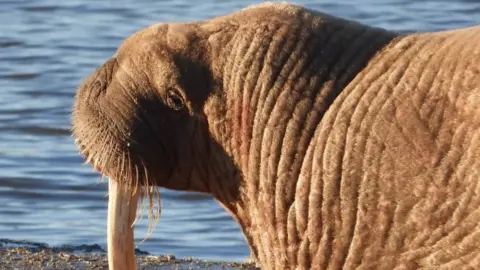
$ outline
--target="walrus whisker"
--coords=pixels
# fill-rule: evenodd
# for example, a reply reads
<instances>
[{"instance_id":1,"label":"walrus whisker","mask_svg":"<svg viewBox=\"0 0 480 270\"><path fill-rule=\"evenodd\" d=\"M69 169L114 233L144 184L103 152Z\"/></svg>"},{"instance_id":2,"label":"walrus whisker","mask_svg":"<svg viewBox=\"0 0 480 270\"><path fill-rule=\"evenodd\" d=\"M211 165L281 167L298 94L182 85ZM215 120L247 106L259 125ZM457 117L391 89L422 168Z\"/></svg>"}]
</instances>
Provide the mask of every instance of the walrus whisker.
<instances>
[{"instance_id":1,"label":"walrus whisker","mask_svg":"<svg viewBox=\"0 0 480 270\"><path fill-rule=\"evenodd\" d=\"M139 208L139 210L137 213L136 220L137 218L141 220L143 218L145 203L145 192L144 188L142 188L140 189L142 193L140 197L141 197ZM145 183L148 183L148 175L146 171L145 166L142 160L142 165L144 166L145 176Z\"/></svg>"},{"instance_id":2,"label":"walrus whisker","mask_svg":"<svg viewBox=\"0 0 480 270\"><path fill-rule=\"evenodd\" d=\"M149 202L149 214L148 219L149 221L149 225L146 238L144 239L147 239L152 233L154 229L153 227L154 227L155 222L153 210L154 206L154 195L150 194L152 193L150 189L148 198ZM153 222L150 221L154 220L153 221Z\"/></svg>"},{"instance_id":3,"label":"walrus whisker","mask_svg":"<svg viewBox=\"0 0 480 270\"><path fill-rule=\"evenodd\" d=\"M99 178L99 180L97 180L96 185L97 185L103 182L103 181L105 177L105 176L102 172Z\"/></svg>"},{"instance_id":4,"label":"walrus whisker","mask_svg":"<svg viewBox=\"0 0 480 270\"><path fill-rule=\"evenodd\" d=\"M119 174L123 175L124 173L125 165L125 161L126 163L125 158L126 154L124 152L121 156L121 169ZM120 160L120 157L119 158Z\"/></svg>"},{"instance_id":5,"label":"walrus whisker","mask_svg":"<svg viewBox=\"0 0 480 270\"><path fill-rule=\"evenodd\" d=\"M143 215L144 209L143 211L144 203L144 193L142 187L141 189L140 187L139 192L141 192L139 202L139 206L138 206L134 222L133 221L132 227L139 219L140 221L143 217Z\"/></svg>"},{"instance_id":6,"label":"walrus whisker","mask_svg":"<svg viewBox=\"0 0 480 270\"><path fill-rule=\"evenodd\" d=\"M109 151L107 150L111 150L110 143L111 141L109 136L106 130L105 130L101 133L99 138L103 139L102 147L101 147L99 156L97 160L97 162L98 162L105 166L108 164L108 159L110 155L108 155ZM94 166L97 167L98 165L98 163Z\"/></svg>"},{"instance_id":7,"label":"walrus whisker","mask_svg":"<svg viewBox=\"0 0 480 270\"><path fill-rule=\"evenodd\" d=\"M132 178L131 171L132 166L131 165L131 160L130 155L127 151L126 164L127 168L125 178L124 176L123 181L128 181Z\"/></svg>"},{"instance_id":8,"label":"walrus whisker","mask_svg":"<svg viewBox=\"0 0 480 270\"><path fill-rule=\"evenodd\" d=\"M110 161L111 157L112 157L111 152L113 152L114 147L113 144L114 144L113 140L109 135L107 132L103 132L106 133L104 136L104 144L103 142L104 147L102 147L100 154L101 152L101 154L98 161L100 165L101 163L103 167L106 167L110 165ZM106 169L107 171L107 168L103 168Z\"/></svg>"},{"instance_id":9,"label":"walrus whisker","mask_svg":"<svg viewBox=\"0 0 480 270\"><path fill-rule=\"evenodd\" d=\"M161 200L160 193L158 189L159 188L155 186L155 190L154 193L157 205L157 209L155 213L154 221L151 227L152 232L153 234L153 231L158 224L158 223L160 219L162 206L161 208Z\"/></svg>"},{"instance_id":10,"label":"walrus whisker","mask_svg":"<svg viewBox=\"0 0 480 270\"><path fill-rule=\"evenodd\" d=\"M133 195L134 194L138 191L137 190L139 179L139 175L138 166L139 165L135 164L135 179L133 180L134 184L133 193L134 191Z\"/></svg>"},{"instance_id":11,"label":"walrus whisker","mask_svg":"<svg viewBox=\"0 0 480 270\"><path fill-rule=\"evenodd\" d=\"M135 167L137 175L136 179L134 180L133 191L135 195L137 191L138 193L139 191L138 192L139 188L139 184L138 169L136 164Z\"/></svg>"}]
</instances>

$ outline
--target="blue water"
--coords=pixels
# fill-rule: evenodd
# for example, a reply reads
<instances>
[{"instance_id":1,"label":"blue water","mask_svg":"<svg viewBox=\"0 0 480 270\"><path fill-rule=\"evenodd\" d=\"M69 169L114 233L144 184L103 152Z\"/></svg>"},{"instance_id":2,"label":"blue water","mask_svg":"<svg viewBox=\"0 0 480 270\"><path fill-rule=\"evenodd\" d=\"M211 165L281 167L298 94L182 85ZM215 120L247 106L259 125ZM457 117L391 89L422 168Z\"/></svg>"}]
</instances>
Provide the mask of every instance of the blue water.
<instances>
[{"instance_id":1,"label":"blue water","mask_svg":"<svg viewBox=\"0 0 480 270\"><path fill-rule=\"evenodd\" d=\"M105 248L106 232L106 182L96 184L100 177L88 166L84 165L69 134L71 107L76 86L99 65L112 55L122 40L141 28L157 22L198 20L225 14L261 1L253 1L119 0L115 1L99 0L0 0L0 238L43 242L53 246L64 245L98 244ZM237 225L223 209L207 196L162 190L163 210L160 222L152 236L138 248L154 254L174 254L178 257L194 256L199 258L241 261L250 254ZM428 31L480 25L480 3L475 0L452 1L376 0L355 1L327 0L308 1L295 1L311 8L368 24L400 31ZM137 243L142 240L147 230L147 222L144 218L137 226L136 233Z\"/></svg>"}]
</instances>

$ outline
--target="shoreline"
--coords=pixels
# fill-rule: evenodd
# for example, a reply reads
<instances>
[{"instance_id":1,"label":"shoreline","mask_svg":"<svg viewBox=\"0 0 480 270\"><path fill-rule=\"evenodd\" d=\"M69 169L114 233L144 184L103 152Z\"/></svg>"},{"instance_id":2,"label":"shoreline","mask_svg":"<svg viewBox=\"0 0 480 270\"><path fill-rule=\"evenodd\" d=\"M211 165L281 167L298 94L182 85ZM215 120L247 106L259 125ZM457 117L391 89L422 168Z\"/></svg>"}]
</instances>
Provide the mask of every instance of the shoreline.
<instances>
[{"instance_id":1,"label":"shoreline","mask_svg":"<svg viewBox=\"0 0 480 270\"><path fill-rule=\"evenodd\" d=\"M96 245L67 246L59 247L48 247L46 244L0 239L0 269L10 270L17 269L27 270L34 269L94 269L108 269L107 254L100 246ZM192 257L186 258L177 258L173 255L152 256L145 252L136 249L137 257L136 255L137 269L151 270L164 269L236 269L257 269L254 263L248 262L238 263L197 259Z\"/></svg>"}]
</instances>

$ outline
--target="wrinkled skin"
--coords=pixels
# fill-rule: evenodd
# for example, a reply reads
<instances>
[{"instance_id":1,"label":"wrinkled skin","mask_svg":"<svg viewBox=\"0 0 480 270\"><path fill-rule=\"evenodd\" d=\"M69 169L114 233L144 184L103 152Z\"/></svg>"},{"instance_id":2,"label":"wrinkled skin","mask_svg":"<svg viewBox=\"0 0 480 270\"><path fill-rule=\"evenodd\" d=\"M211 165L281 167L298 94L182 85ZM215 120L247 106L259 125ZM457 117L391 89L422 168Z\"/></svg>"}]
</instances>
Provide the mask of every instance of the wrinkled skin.
<instances>
[{"instance_id":1,"label":"wrinkled skin","mask_svg":"<svg viewBox=\"0 0 480 270\"><path fill-rule=\"evenodd\" d=\"M176 190L187 190L211 194L238 222L256 259L263 269L476 269L480 265L480 27L441 32L400 35L285 4L265 4L206 21L188 24L158 24L142 30L125 40L115 55L91 75L78 90L73 118L74 133L84 154L110 181L134 190L136 186L154 185Z\"/></svg>"}]
</instances>

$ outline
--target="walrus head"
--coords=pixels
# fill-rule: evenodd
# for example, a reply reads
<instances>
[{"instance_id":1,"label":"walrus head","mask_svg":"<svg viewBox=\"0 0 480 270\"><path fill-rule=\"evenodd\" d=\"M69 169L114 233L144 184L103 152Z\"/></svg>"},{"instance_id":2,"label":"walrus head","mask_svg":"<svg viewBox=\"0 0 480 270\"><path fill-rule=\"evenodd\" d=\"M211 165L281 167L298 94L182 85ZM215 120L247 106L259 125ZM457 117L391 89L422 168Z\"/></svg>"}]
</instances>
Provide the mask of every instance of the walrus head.
<instances>
[{"instance_id":1,"label":"walrus head","mask_svg":"<svg viewBox=\"0 0 480 270\"><path fill-rule=\"evenodd\" d=\"M211 193L216 181L210 181L212 177L219 177L223 173L231 173L233 167L225 165L225 159L219 158L223 153L210 135L208 123L205 113L205 104L208 98L212 96L213 86L212 71L206 65L209 59L208 50L201 48L203 38L192 24L159 24L140 31L124 41L114 56L107 61L82 83L77 92L73 115L73 134L82 154L101 174L110 178L109 185L109 260L112 268L119 269L123 267L134 269L132 221L134 217L139 191L150 199L150 215L156 216L152 210L157 186L175 190L187 190Z\"/></svg>"},{"instance_id":2,"label":"walrus head","mask_svg":"<svg viewBox=\"0 0 480 270\"><path fill-rule=\"evenodd\" d=\"M209 71L204 65L203 55L191 51L181 52L177 40L171 40L172 33L168 25L158 25L138 33L125 41L116 54L95 71L80 87L77 93L73 119L74 125L73 133L78 140L82 152L102 174L112 178L125 181L129 185L134 184L141 179L149 179L147 184L157 184L172 189L189 190L191 185L200 184L190 181L194 172L196 149L203 151L208 143L206 136L208 132L202 108L210 89Z\"/></svg>"}]
</instances>

